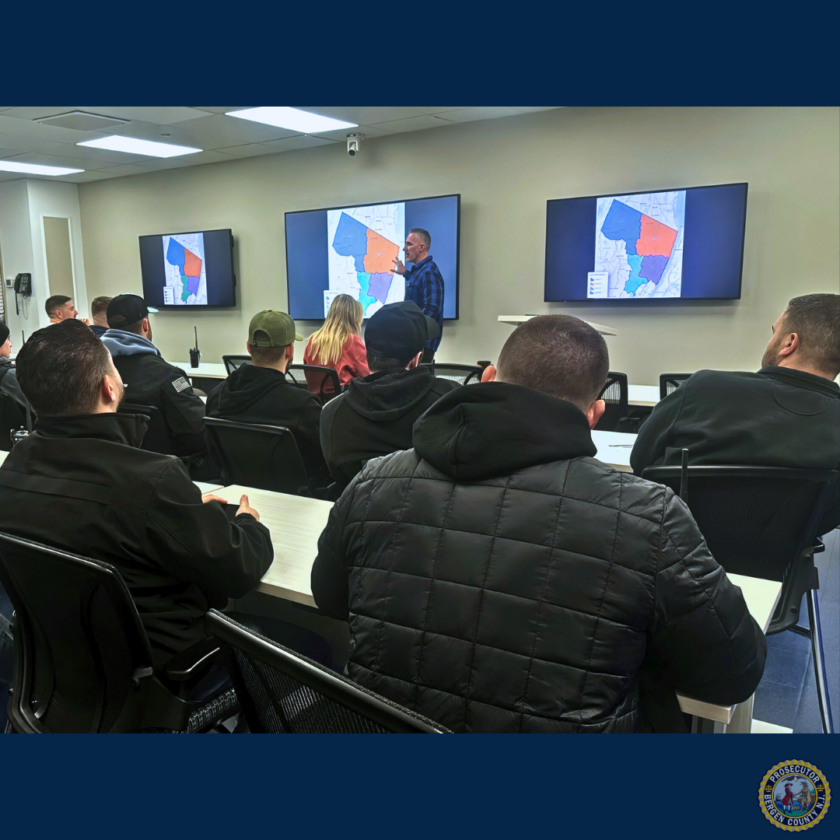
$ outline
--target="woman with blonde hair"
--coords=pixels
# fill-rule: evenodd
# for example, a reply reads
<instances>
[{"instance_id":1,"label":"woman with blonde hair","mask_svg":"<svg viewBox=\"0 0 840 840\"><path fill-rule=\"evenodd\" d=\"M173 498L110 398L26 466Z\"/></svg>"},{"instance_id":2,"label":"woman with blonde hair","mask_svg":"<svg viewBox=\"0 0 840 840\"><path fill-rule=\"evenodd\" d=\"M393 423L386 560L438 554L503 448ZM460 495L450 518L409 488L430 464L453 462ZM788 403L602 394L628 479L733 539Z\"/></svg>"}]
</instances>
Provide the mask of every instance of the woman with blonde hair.
<instances>
[{"instance_id":1,"label":"woman with blonde hair","mask_svg":"<svg viewBox=\"0 0 840 840\"><path fill-rule=\"evenodd\" d=\"M341 386L346 386L353 378L366 376L370 373L367 362L365 345L360 336L363 317L363 308L361 302L346 294L340 294L333 299L323 326L310 337L304 352L304 364L333 368L337 372Z\"/></svg>"}]
</instances>

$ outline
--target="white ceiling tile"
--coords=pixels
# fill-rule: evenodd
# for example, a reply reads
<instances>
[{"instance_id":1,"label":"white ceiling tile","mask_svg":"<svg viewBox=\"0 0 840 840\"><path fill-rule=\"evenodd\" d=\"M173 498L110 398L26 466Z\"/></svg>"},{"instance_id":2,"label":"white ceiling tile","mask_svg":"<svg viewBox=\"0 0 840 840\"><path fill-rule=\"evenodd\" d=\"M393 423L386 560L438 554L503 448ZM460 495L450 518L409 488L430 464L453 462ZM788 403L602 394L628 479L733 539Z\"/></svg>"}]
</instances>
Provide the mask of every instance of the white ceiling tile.
<instances>
[{"instance_id":1,"label":"white ceiling tile","mask_svg":"<svg viewBox=\"0 0 840 840\"><path fill-rule=\"evenodd\" d=\"M443 127L453 124L444 119L427 115L381 123L373 127L386 131L390 134L395 133L401 133Z\"/></svg>"},{"instance_id":2,"label":"white ceiling tile","mask_svg":"<svg viewBox=\"0 0 840 840\"><path fill-rule=\"evenodd\" d=\"M231 156L213 150L176 157L184 166L189 166L229 161Z\"/></svg>"},{"instance_id":3,"label":"white ceiling tile","mask_svg":"<svg viewBox=\"0 0 840 840\"><path fill-rule=\"evenodd\" d=\"M126 165L122 166L114 166L104 169L87 171L61 177L61 180L78 183L83 183L89 181L106 179L141 174L145 172L143 168L133 165Z\"/></svg>"},{"instance_id":4,"label":"white ceiling tile","mask_svg":"<svg viewBox=\"0 0 840 840\"><path fill-rule=\"evenodd\" d=\"M110 116L123 119L161 124L165 125L198 119L207 116L203 111L188 107L170 107L166 106L144 107L79 106L78 110L86 111L103 116Z\"/></svg>"},{"instance_id":5,"label":"white ceiling tile","mask_svg":"<svg viewBox=\"0 0 840 840\"><path fill-rule=\"evenodd\" d=\"M214 113L224 113L235 110L243 110L243 109L256 106L229 106L225 107L217 106L212 106L208 107L202 106L190 106L199 110Z\"/></svg>"},{"instance_id":6,"label":"white ceiling tile","mask_svg":"<svg viewBox=\"0 0 840 840\"><path fill-rule=\"evenodd\" d=\"M31 176L21 173L14 173L10 172L0 171L0 182L17 180L21 180Z\"/></svg>"},{"instance_id":7,"label":"white ceiling tile","mask_svg":"<svg viewBox=\"0 0 840 840\"><path fill-rule=\"evenodd\" d=\"M476 121L503 117L515 115L515 109L506 107L468 107L460 109L441 113L441 118L449 121L458 123Z\"/></svg>"},{"instance_id":8,"label":"white ceiling tile","mask_svg":"<svg viewBox=\"0 0 840 840\"><path fill-rule=\"evenodd\" d=\"M103 160L98 162L88 161L67 155L55 155L37 152L19 153L12 157L7 158L16 162L90 170L106 168L114 165L112 162Z\"/></svg>"},{"instance_id":9,"label":"white ceiling tile","mask_svg":"<svg viewBox=\"0 0 840 840\"><path fill-rule=\"evenodd\" d=\"M81 132L68 129L44 125L27 120L8 116L6 111L0 114L0 134L30 137L34 139L54 142L75 143L87 136L91 132Z\"/></svg>"},{"instance_id":10,"label":"white ceiling tile","mask_svg":"<svg viewBox=\"0 0 840 840\"><path fill-rule=\"evenodd\" d=\"M424 115L428 113L427 109L420 107L375 107L353 106L295 106L305 110L331 117L356 123L369 125L382 122L405 119Z\"/></svg>"},{"instance_id":11,"label":"white ceiling tile","mask_svg":"<svg viewBox=\"0 0 840 840\"><path fill-rule=\"evenodd\" d=\"M331 144L337 141L308 135L298 135L298 136L281 140L269 141L261 145L269 147L272 153L296 150Z\"/></svg>"},{"instance_id":12,"label":"white ceiling tile","mask_svg":"<svg viewBox=\"0 0 840 840\"><path fill-rule=\"evenodd\" d=\"M318 132L311 136L338 141L345 141L347 135L351 133L363 134L366 139L376 137L387 136L390 132L378 126L364 125L359 125L358 127L341 129L332 131Z\"/></svg>"},{"instance_id":13,"label":"white ceiling tile","mask_svg":"<svg viewBox=\"0 0 840 840\"><path fill-rule=\"evenodd\" d=\"M5 116L9 116L21 119L32 120L44 117L51 116L76 110L81 110L74 106L40 106L36 107L16 107L9 109L0 109L5 111Z\"/></svg>"},{"instance_id":14,"label":"white ceiling tile","mask_svg":"<svg viewBox=\"0 0 840 840\"><path fill-rule=\"evenodd\" d=\"M17 154L36 151L59 154L66 154L73 148L73 144L62 143L58 143L47 140L40 140L35 138L18 135L0 134L0 147L7 149L14 149Z\"/></svg>"},{"instance_id":15,"label":"white ceiling tile","mask_svg":"<svg viewBox=\"0 0 840 840\"><path fill-rule=\"evenodd\" d=\"M228 156L231 159L250 157L276 153L278 150L266 144L244 144L231 147L216 149L216 153ZM272 142L287 142L286 141L269 141Z\"/></svg>"}]
</instances>

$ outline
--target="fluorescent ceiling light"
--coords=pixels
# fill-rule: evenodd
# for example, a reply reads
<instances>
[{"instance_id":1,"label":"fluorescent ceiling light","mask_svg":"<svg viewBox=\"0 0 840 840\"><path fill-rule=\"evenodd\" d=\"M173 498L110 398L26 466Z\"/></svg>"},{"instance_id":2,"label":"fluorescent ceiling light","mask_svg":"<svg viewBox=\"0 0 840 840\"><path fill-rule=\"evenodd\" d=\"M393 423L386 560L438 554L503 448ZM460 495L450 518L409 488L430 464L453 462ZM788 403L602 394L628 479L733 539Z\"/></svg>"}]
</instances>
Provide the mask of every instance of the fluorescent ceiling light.
<instances>
[{"instance_id":1,"label":"fluorescent ceiling light","mask_svg":"<svg viewBox=\"0 0 840 840\"><path fill-rule=\"evenodd\" d=\"M76 145L149 156L160 158L167 158L204 151L202 149L173 144L138 139L130 137L114 135L78 143Z\"/></svg>"},{"instance_id":2,"label":"fluorescent ceiling light","mask_svg":"<svg viewBox=\"0 0 840 840\"><path fill-rule=\"evenodd\" d=\"M58 176L78 173L86 170L80 169L23 163L6 160L0 160L0 170L5 171L48 176Z\"/></svg>"},{"instance_id":3,"label":"fluorescent ceiling light","mask_svg":"<svg viewBox=\"0 0 840 840\"><path fill-rule=\"evenodd\" d=\"M355 127L359 124L339 120L290 107L258 107L235 111L225 113L230 116L270 125L307 134L312 134L327 131Z\"/></svg>"}]
</instances>

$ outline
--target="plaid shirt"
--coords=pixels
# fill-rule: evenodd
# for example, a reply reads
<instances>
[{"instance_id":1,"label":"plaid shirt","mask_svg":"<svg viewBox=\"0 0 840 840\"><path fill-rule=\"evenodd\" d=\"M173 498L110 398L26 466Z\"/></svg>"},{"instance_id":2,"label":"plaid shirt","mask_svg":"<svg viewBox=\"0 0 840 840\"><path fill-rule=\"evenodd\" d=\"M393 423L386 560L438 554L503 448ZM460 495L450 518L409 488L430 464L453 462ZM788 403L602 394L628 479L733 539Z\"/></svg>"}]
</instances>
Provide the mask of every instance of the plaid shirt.
<instances>
[{"instance_id":1,"label":"plaid shirt","mask_svg":"<svg viewBox=\"0 0 840 840\"><path fill-rule=\"evenodd\" d=\"M441 330L441 336L443 327L444 281L437 266L429 256L405 271L405 300L411 300L428 316L437 322ZM437 351L442 337L436 339L428 341L426 346L433 352Z\"/></svg>"}]
</instances>

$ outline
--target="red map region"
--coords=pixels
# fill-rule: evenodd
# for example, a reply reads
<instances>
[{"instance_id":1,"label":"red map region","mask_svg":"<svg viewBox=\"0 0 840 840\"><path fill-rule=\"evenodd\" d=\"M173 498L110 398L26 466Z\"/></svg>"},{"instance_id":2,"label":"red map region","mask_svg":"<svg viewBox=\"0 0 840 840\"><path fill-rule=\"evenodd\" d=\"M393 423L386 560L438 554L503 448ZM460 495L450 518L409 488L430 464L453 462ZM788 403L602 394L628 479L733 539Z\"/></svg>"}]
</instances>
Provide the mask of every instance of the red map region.
<instances>
[{"instance_id":1,"label":"red map region","mask_svg":"<svg viewBox=\"0 0 840 840\"><path fill-rule=\"evenodd\" d=\"M642 213L641 218L641 234L636 243L636 253L641 256L659 256L670 257L677 235L677 231Z\"/></svg>"},{"instance_id":2,"label":"red map region","mask_svg":"<svg viewBox=\"0 0 840 840\"><path fill-rule=\"evenodd\" d=\"M187 276L199 277L201 273L201 260L189 250L185 248L184 250L185 254L184 273Z\"/></svg>"},{"instance_id":3,"label":"red map region","mask_svg":"<svg viewBox=\"0 0 840 840\"><path fill-rule=\"evenodd\" d=\"M387 273L393 270L394 266L393 261L399 255L399 247L368 227L367 232L367 251L364 257L364 271L371 274L380 273Z\"/></svg>"}]
</instances>

